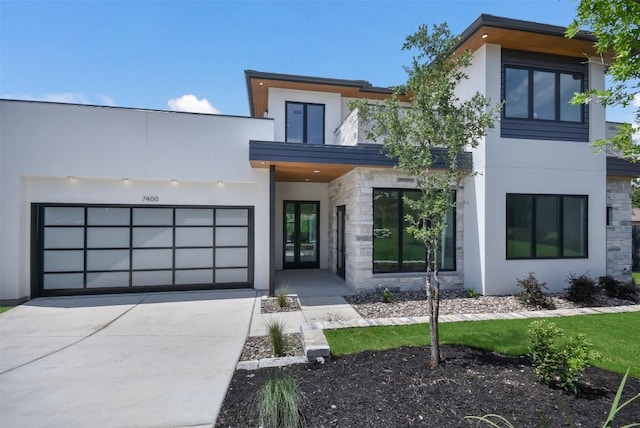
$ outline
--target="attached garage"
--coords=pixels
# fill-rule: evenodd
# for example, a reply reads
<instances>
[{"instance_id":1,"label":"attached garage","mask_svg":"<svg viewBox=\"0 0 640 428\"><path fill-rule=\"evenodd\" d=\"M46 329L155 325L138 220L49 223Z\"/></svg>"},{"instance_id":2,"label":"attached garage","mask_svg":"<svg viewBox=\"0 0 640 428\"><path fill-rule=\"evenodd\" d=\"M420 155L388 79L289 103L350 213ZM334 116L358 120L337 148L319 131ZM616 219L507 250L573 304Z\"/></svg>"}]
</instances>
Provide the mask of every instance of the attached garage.
<instances>
[{"instance_id":1,"label":"attached garage","mask_svg":"<svg viewBox=\"0 0 640 428\"><path fill-rule=\"evenodd\" d=\"M253 206L187 206L70 204L34 203L32 207L32 297L41 296L173 290L253 287L254 221Z\"/></svg>"}]
</instances>

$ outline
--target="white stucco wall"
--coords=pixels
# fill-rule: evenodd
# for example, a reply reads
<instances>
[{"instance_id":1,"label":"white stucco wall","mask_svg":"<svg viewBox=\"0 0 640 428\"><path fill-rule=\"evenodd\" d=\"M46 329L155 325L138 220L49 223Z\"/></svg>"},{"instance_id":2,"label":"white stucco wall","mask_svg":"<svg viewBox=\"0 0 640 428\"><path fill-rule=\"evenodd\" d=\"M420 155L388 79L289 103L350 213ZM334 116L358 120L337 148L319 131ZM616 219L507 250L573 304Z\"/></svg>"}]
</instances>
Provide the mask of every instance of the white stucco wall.
<instances>
[{"instance_id":1,"label":"white stucco wall","mask_svg":"<svg viewBox=\"0 0 640 428\"><path fill-rule=\"evenodd\" d=\"M328 240L329 220L331 213L329 212L327 184L323 183L310 183L278 182L276 185L276 235L275 247L276 261L276 269L279 270L283 268L283 248L284 226L284 219L283 215L284 201L319 201L320 205L319 222L320 222L319 247L319 255L320 269L328 269Z\"/></svg>"},{"instance_id":2,"label":"white stucco wall","mask_svg":"<svg viewBox=\"0 0 640 428\"><path fill-rule=\"evenodd\" d=\"M308 91L293 90L277 88L269 88L269 96L268 103L269 117L275 119L275 141L285 141L286 115L286 110L285 103L288 101L321 104L325 104L325 144L330 144L333 140L334 132L341 123L341 95L336 93L328 93Z\"/></svg>"},{"instance_id":3,"label":"white stucco wall","mask_svg":"<svg viewBox=\"0 0 640 428\"><path fill-rule=\"evenodd\" d=\"M15 101L0 101L0 129L0 220L0 299L9 300L28 297L30 292L29 262L30 202L63 202L143 204L142 195L157 195L159 205L187 204L200 205L247 205L255 207L255 288L268 288L268 234L258 232L268 229L268 171L251 168L248 159L248 140L270 140L273 136L273 120L209 115ZM72 181L68 176L78 177ZM124 177L131 179L127 184Z\"/></svg>"}]
</instances>

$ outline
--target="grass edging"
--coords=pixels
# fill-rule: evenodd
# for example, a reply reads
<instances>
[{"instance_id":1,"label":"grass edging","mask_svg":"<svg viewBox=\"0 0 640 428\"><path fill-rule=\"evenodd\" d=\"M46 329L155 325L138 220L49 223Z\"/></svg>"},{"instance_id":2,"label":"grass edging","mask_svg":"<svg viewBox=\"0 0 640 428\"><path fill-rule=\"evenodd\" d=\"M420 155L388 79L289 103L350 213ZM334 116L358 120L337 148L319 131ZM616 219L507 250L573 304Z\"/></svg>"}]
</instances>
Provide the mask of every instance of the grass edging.
<instances>
[{"instance_id":1,"label":"grass edging","mask_svg":"<svg viewBox=\"0 0 640 428\"><path fill-rule=\"evenodd\" d=\"M640 377L640 368L637 364L637 355L640 355L640 343L631 339L629 335L633 325L640 326L640 312L634 308L632 312L626 312L573 316L560 316L546 317L538 315L535 319L550 319L569 335L584 333L593 345L593 349L599 352L607 358L603 361L592 361L592 365L622 374L631 366L630 376ZM329 344L333 355L341 355L355 353L367 350L377 350L395 348L403 346L425 346L429 344L429 326L424 323L412 323L408 325L381 325L383 320L372 320L368 328L348 328L347 323L329 323L323 332ZM520 319L447 322L440 323L440 339L442 344L452 344L463 345L511 355L527 355L529 339L527 331L531 318ZM390 322L398 323L397 319Z\"/></svg>"}]
</instances>

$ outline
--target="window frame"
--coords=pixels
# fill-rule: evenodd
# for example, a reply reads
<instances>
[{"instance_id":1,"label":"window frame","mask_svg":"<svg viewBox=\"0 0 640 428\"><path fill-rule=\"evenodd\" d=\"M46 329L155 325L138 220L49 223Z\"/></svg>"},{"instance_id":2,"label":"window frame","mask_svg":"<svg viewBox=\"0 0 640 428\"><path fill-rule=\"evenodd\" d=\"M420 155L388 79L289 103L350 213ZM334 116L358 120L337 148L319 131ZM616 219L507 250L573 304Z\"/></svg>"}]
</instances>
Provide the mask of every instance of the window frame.
<instances>
[{"instance_id":1,"label":"window frame","mask_svg":"<svg viewBox=\"0 0 640 428\"><path fill-rule=\"evenodd\" d=\"M302 130L302 134L303 138L300 144L312 144L308 142L308 115L307 110L308 106L318 106L322 107L322 143L317 145L325 145L325 137L326 105L319 103L311 103L296 101L285 101L285 142L289 142L288 137L289 137L288 120L288 106L291 104L297 104L302 105L303 111Z\"/></svg>"},{"instance_id":2,"label":"window frame","mask_svg":"<svg viewBox=\"0 0 640 428\"><path fill-rule=\"evenodd\" d=\"M541 194L519 193L506 193L505 204L505 252L506 260L545 260L568 259L585 259L589 258L589 238L588 233L589 225L588 221L589 217L589 196L576 194ZM509 212L509 206L508 201L510 196L516 196L520 197L525 196L531 198L530 212L531 218L531 234L529 243L530 247L531 256L527 257L517 257L509 256L509 224L508 220ZM558 208L558 248L560 256L554 256L540 257L536 256L537 232L537 212L536 208L537 204L536 199L539 197L553 197L557 198ZM584 238L584 255L578 256L564 256L564 198L580 198L584 200L585 204L585 211L583 220L584 224L582 233Z\"/></svg>"},{"instance_id":3,"label":"window frame","mask_svg":"<svg viewBox=\"0 0 640 428\"><path fill-rule=\"evenodd\" d=\"M580 121L564 120L561 119L561 98L560 77L562 74L577 75L581 76L580 91L584 93L585 87L585 72L573 71L541 67L536 67L505 63L502 67L502 79L503 85L502 101L506 103L507 95L507 69L527 70L528 74L527 109L527 117L506 116L506 107L502 109L502 119L518 121L533 121L537 122L579 124L585 124L585 110L584 105L579 104L580 114ZM534 71L554 73L554 82L555 86L554 91L554 111L555 119L540 119L533 117L534 111Z\"/></svg>"},{"instance_id":4,"label":"window frame","mask_svg":"<svg viewBox=\"0 0 640 428\"><path fill-rule=\"evenodd\" d=\"M376 191L398 192L398 216L397 220L398 234L397 240L398 256L398 268L395 270L375 270L375 218L372 222L372 244L373 248L372 253L372 274L403 273L419 273L423 270L407 270L403 269L404 260L403 256L405 220L404 205L403 197L405 192L421 193L420 189L392 188L376 187L372 189L372 209L374 204L373 196ZM457 204L452 207L453 211L453 268L449 269L437 268L442 272L457 272L457 257L456 250L458 237L457 236ZM453 200L457 202L457 191L452 188L451 193ZM426 247L424 259L426 264ZM375 210L373 210L372 219L375 215Z\"/></svg>"}]
</instances>

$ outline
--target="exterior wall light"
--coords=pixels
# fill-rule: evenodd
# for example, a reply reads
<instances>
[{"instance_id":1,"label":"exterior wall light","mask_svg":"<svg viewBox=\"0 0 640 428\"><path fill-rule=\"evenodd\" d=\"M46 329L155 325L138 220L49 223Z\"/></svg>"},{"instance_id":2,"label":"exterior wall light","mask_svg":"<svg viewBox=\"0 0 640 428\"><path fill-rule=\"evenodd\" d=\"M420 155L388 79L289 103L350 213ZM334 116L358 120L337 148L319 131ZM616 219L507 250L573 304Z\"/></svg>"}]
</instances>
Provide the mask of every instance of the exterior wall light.
<instances>
[{"instance_id":1,"label":"exterior wall light","mask_svg":"<svg viewBox=\"0 0 640 428\"><path fill-rule=\"evenodd\" d=\"M488 38L488 34L486 33L485 33L481 35L481 38L484 39Z\"/></svg>"},{"instance_id":2,"label":"exterior wall light","mask_svg":"<svg viewBox=\"0 0 640 428\"><path fill-rule=\"evenodd\" d=\"M77 180L77 177L75 176L70 175L66 177L70 180Z\"/></svg>"},{"instance_id":3,"label":"exterior wall light","mask_svg":"<svg viewBox=\"0 0 640 428\"><path fill-rule=\"evenodd\" d=\"M176 179L171 179L171 183L176 184L178 183L178 180Z\"/></svg>"},{"instance_id":4,"label":"exterior wall light","mask_svg":"<svg viewBox=\"0 0 640 428\"><path fill-rule=\"evenodd\" d=\"M122 180L124 182L129 182L130 180L129 178L125 177L123 177Z\"/></svg>"},{"instance_id":5,"label":"exterior wall light","mask_svg":"<svg viewBox=\"0 0 640 428\"><path fill-rule=\"evenodd\" d=\"M268 118L269 116L269 114L268 109L265 109L263 115L264 118Z\"/></svg>"}]
</instances>

